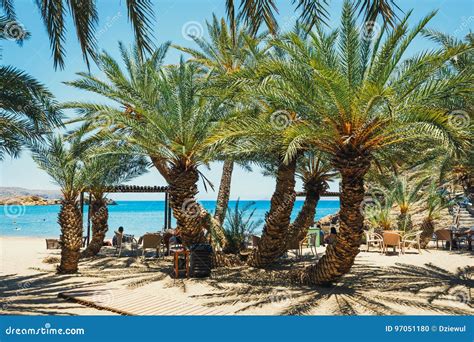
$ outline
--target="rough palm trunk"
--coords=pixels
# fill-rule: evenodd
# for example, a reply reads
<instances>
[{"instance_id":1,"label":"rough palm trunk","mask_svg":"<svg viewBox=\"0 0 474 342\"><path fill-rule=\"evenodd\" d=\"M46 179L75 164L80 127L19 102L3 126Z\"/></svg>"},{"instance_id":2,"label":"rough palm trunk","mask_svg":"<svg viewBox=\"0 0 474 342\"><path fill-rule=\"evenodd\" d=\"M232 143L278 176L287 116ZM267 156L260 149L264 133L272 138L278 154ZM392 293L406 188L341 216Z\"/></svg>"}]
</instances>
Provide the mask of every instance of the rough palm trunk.
<instances>
[{"instance_id":1,"label":"rough palm trunk","mask_svg":"<svg viewBox=\"0 0 474 342\"><path fill-rule=\"evenodd\" d=\"M411 231L413 227L411 216L411 215L406 212L402 212L404 213L400 213L397 219L397 229L401 231Z\"/></svg>"},{"instance_id":2,"label":"rough palm trunk","mask_svg":"<svg viewBox=\"0 0 474 342\"><path fill-rule=\"evenodd\" d=\"M77 201L73 200L63 200L58 217L58 222L61 228L61 236L60 240L61 246L61 259L60 264L57 269L58 273L67 274L77 272L80 255L80 249L82 245L82 216Z\"/></svg>"},{"instance_id":3,"label":"rough palm trunk","mask_svg":"<svg viewBox=\"0 0 474 342\"><path fill-rule=\"evenodd\" d=\"M316 212L316 208L320 198L320 194L322 193L323 189L322 185L318 185L309 183L305 185L306 196L304 203L294 222L290 226L288 231L286 251L290 246L294 246L294 245L302 240L307 235L308 229L314 222L314 217Z\"/></svg>"},{"instance_id":4,"label":"rough palm trunk","mask_svg":"<svg viewBox=\"0 0 474 342\"><path fill-rule=\"evenodd\" d=\"M103 245L106 233L108 230L108 211L106 199L101 196L94 196L91 204L92 238L87 248L82 252L82 257L90 257L94 256L98 254Z\"/></svg>"},{"instance_id":5,"label":"rough palm trunk","mask_svg":"<svg viewBox=\"0 0 474 342\"><path fill-rule=\"evenodd\" d=\"M249 257L248 264L254 267L266 267L281 255L281 251L285 249L286 245L286 238L290 222L290 218L296 196L294 188L295 184L296 158L287 165L281 162L277 172L276 185L275 191L272 196L270 209L266 216L265 223L262 236L257 247Z\"/></svg>"},{"instance_id":6,"label":"rough palm trunk","mask_svg":"<svg viewBox=\"0 0 474 342\"><path fill-rule=\"evenodd\" d=\"M364 199L364 176L368 169L370 164L367 157L353 157L344 155L335 160L335 165L340 172L342 178L341 183L341 190L339 220L340 224L339 231L335 242L327 247L325 254L317 264L308 267L303 270L291 272L290 276L299 283L310 285L328 285L332 283L348 272L352 266L356 257L359 252L359 247L362 239L364 220L361 205Z\"/></svg>"},{"instance_id":7,"label":"rough palm trunk","mask_svg":"<svg viewBox=\"0 0 474 342\"><path fill-rule=\"evenodd\" d=\"M233 160L226 160L224 163L220 185L216 204L216 208L215 212L214 217L221 226L223 225L228 205L230 194L231 183L234 164Z\"/></svg>"},{"instance_id":8,"label":"rough palm trunk","mask_svg":"<svg viewBox=\"0 0 474 342\"><path fill-rule=\"evenodd\" d=\"M428 244L431 240L434 232L434 222L432 218L428 216L428 217L424 218L422 222L421 227L422 232L420 238L420 247L424 249Z\"/></svg>"},{"instance_id":9,"label":"rough palm trunk","mask_svg":"<svg viewBox=\"0 0 474 342\"><path fill-rule=\"evenodd\" d=\"M198 193L197 184L199 177L196 167L175 166L169 170L169 186L170 204L173 211L173 215L177 222L177 230L181 237L185 246L190 246L197 243L203 243L207 241L205 235L206 232L210 232L214 239L218 239L220 247L225 244L225 239L219 226L212 217L196 200L196 194Z\"/></svg>"}]
</instances>

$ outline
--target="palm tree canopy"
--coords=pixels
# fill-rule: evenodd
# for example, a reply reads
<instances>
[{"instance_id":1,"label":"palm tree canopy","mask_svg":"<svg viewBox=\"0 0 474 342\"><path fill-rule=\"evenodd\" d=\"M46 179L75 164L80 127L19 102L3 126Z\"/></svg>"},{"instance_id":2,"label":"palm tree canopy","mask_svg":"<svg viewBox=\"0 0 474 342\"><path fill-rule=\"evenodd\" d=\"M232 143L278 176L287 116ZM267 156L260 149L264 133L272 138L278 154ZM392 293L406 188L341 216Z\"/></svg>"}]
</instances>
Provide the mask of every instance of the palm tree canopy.
<instances>
[{"instance_id":1,"label":"palm tree canopy","mask_svg":"<svg viewBox=\"0 0 474 342\"><path fill-rule=\"evenodd\" d=\"M435 14L431 13L412 29L408 28L407 21L410 13L389 33L384 26L374 39L368 39L358 31L355 11L347 0L343 9L341 29L327 33L320 29L310 32L306 38L294 32L270 41L273 46L284 53L281 57L262 63L255 69L233 76L234 82L240 84L256 77L260 80L260 91L285 101L285 108L296 113L302 120L297 129L289 130L291 140L295 142L289 152L293 153L300 147L298 143L310 142L317 148L343 160L346 153L358 155L363 160L370 160L375 152L387 146L412 139L434 139L453 149L466 150L469 132L466 128L453 125L444 105L435 99L470 93L474 75L470 73L463 73L443 79L437 77L438 73L453 57L472 49L465 43L449 49L423 52L411 58L404 59L404 55L410 44Z\"/></svg>"},{"instance_id":2,"label":"palm tree canopy","mask_svg":"<svg viewBox=\"0 0 474 342\"><path fill-rule=\"evenodd\" d=\"M89 58L95 56L97 45L97 41L96 32L99 21L96 0L35 0L48 34L55 68L63 69L65 65L65 59L66 53L65 49L68 15L70 15L76 32L77 39L80 45L83 57L89 66ZM153 23L154 17L153 4L151 0L126 0L126 5L128 14L128 18L131 23L138 49L141 53L145 52L149 52L154 49L153 38ZM13 22L15 19L15 12L12 0L2 0L0 3L0 9L6 14L0 18L0 28L5 27L6 22ZM30 34L25 31L24 35Z\"/></svg>"},{"instance_id":3,"label":"palm tree canopy","mask_svg":"<svg viewBox=\"0 0 474 342\"><path fill-rule=\"evenodd\" d=\"M85 187L87 178L80 160L81 155L84 153L84 146L80 141L80 137L76 137L68 142L65 137L57 134L49 134L46 138L46 143L35 143L30 146L32 157L39 167L46 172L61 189L63 196L65 200L75 200L79 194Z\"/></svg>"},{"instance_id":4,"label":"palm tree canopy","mask_svg":"<svg viewBox=\"0 0 474 342\"><path fill-rule=\"evenodd\" d=\"M181 62L177 65L163 66L161 64L169 44L164 44L146 59L143 62L137 53L131 54L121 45L123 61L126 66L126 73L121 69L116 61L105 53L98 56L99 68L105 73L107 80L103 81L86 73L80 73L81 79L67 83L78 88L97 93L115 101L118 106L83 103L68 103L66 107L79 109L83 115L82 119L92 120L94 127L100 129L99 135L113 142L128 142L120 145L122 151L149 156L153 159L166 162L170 166L195 167L210 161L211 157L203 144L218 120L227 113L220 102L202 95L202 91L206 86L207 80L203 78L203 70L197 64Z\"/></svg>"},{"instance_id":5,"label":"palm tree canopy","mask_svg":"<svg viewBox=\"0 0 474 342\"><path fill-rule=\"evenodd\" d=\"M192 37L199 49L177 46L178 49L191 55L192 60L204 66L208 71L210 75L223 75L237 71L246 66L254 65L261 55L265 53L265 49L262 49L259 45L264 37L264 33L254 37L250 35L247 27L236 24L235 28L229 27L224 19L219 20L214 14L212 22L206 22L207 29L209 36L209 41L201 37Z\"/></svg>"},{"instance_id":6,"label":"palm tree canopy","mask_svg":"<svg viewBox=\"0 0 474 342\"><path fill-rule=\"evenodd\" d=\"M14 157L18 156L23 146L36 140L41 140L43 134L49 131L53 127L61 125L62 114L57 105L52 94L40 83L29 75L13 67L7 66L0 66L0 161L8 154Z\"/></svg>"},{"instance_id":7,"label":"palm tree canopy","mask_svg":"<svg viewBox=\"0 0 474 342\"><path fill-rule=\"evenodd\" d=\"M278 23L276 17L278 10L275 0L241 0L237 12L234 0L226 0L226 9L229 20L233 22L238 18L242 19L250 26L253 33L256 33L262 25L264 23L272 33L276 33L278 29ZM359 14L363 14L365 22L374 22L380 15L384 23L394 26L398 18L396 12L400 9L394 0L352 0L354 10L359 10ZM329 0L291 0L297 10L301 10L299 21L310 29L317 23L326 23L329 16L327 8Z\"/></svg>"}]
</instances>

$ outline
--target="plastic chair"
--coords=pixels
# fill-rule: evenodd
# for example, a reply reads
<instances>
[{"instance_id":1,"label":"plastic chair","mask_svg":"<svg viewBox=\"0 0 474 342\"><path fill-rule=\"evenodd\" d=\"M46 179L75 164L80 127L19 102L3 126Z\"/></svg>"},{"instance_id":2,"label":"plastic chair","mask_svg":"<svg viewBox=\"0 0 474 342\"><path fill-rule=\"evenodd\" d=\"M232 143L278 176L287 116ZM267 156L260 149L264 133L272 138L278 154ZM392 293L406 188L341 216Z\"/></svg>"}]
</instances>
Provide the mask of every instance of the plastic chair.
<instances>
[{"instance_id":1,"label":"plastic chair","mask_svg":"<svg viewBox=\"0 0 474 342\"><path fill-rule=\"evenodd\" d=\"M399 233L391 232L383 232L383 253L387 253L387 247L393 247L395 253L397 246L399 249L398 254L400 255L402 248L402 242L401 236Z\"/></svg>"}]
</instances>

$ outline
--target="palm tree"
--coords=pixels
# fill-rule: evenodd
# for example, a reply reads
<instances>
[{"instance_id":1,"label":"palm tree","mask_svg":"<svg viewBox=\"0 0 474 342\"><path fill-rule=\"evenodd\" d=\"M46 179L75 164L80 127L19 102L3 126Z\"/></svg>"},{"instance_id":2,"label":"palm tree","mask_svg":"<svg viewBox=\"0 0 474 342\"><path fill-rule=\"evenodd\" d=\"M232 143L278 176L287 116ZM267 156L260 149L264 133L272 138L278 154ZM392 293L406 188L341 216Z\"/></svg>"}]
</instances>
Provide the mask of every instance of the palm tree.
<instances>
[{"instance_id":1,"label":"palm tree","mask_svg":"<svg viewBox=\"0 0 474 342\"><path fill-rule=\"evenodd\" d=\"M204 67L206 71L212 79L226 76L255 63L259 56L264 53L258 46L261 41L261 37L254 37L250 36L247 29L242 27L235 23L234 26L229 27L223 18L219 21L214 14L212 23L206 22L209 37L209 41L201 37L191 37L201 49L197 50L192 48L177 46L178 49L191 55L191 61L197 62ZM216 208L214 217L221 226L223 224L227 210L230 194L232 176L234 165L234 161L230 159L225 159L223 165L223 169L216 204ZM222 87L212 94L222 97L229 107L233 108L240 103L236 93L231 91L222 92Z\"/></svg>"},{"instance_id":2,"label":"palm tree","mask_svg":"<svg viewBox=\"0 0 474 342\"><path fill-rule=\"evenodd\" d=\"M299 160L296 171L296 175L302 180L305 193L306 194L304 204L293 223L289 227L287 239L287 246L294 245L294 241L299 242L307 235L308 228L313 225L317 207L320 197L329 187L328 182L334 179L337 175L324 153L316 152L308 152Z\"/></svg>"},{"instance_id":3,"label":"palm tree","mask_svg":"<svg viewBox=\"0 0 474 342\"><path fill-rule=\"evenodd\" d=\"M64 69L66 52L65 53L66 34L67 30L66 25L68 21L67 15L70 14L76 33L77 39L80 45L83 57L89 66L89 58L95 55L97 46L96 33L99 22L96 0L83 0L79 1L71 0L37 0L35 1L49 36L50 44L53 55L54 67ZM154 49L152 32L154 18L153 5L152 0L126 0L126 4L129 20L133 29L139 53L150 52ZM16 17L13 0L4 0L0 2L0 10L5 13L4 22L15 23L17 30L24 30L16 21ZM0 27L2 27L2 20L0 20Z\"/></svg>"},{"instance_id":4,"label":"palm tree","mask_svg":"<svg viewBox=\"0 0 474 342\"><path fill-rule=\"evenodd\" d=\"M279 12L275 0L240 0L239 11L236 11L234 0L226 0L226 9L228 17L231 22L235 21L237 17L241 17L250 25L252 32L256 33L264 22L265 24L272 33L276 33L278 29L278 24L275 15ZM374 22L380 15L384 22L394 27L397 17L396 10L400 10L394 0L353 0L354 11L358 9L361 14L363 13L365 22ZM301 14L298 20L310 29L317 23L325 23L329 15L327 10L328 0L294 0L291 2L296 6L296 10L301 9Z\"/></svg>"},{"instance_id":5,"label":"palm tree","mask_svg":"<svg viewBox=\"0 0 474 342\"><path fill-rule=\"evenodd\" d=\"M432 181L427 191L426 205L427 207L427 213L421 224L421 228L422 232L420 238L420 242L421 248L425 248L431 240L434 232L435 223L435 219L439 217L439 211L447 207L450 203L446 201L442 194L436 182Z\"/></svg>"},{"instance_id":6,"label":"palm tree","mask_svg":"<svg viewBox=\"0 0 474 342\"><path fill-rule=\"evenodd\" d=\"M271 198L270 208L266 215L262 236L257 247L248 258L247 263L254 267L266 267L276 260L286 248L286 241L291 214L296 197L295 186L295 178L297 159L304 149L300 149L295 153L291 155L286 152L293 141L284 138L284 132L298 123L298 119L294 117L287 117L281 112L277 111L259 94L253 93L254 87L250 92L255 96L255 103L251 106L241 108L231 116L221 121L208 141L210 146L233 158L250 161L260 166L272 164L276 180L275 189ZM289 120L287 125L280 126L275 123L275 113L284 116Z\"/></svg>"},{"instance_id":7,"label":"palm tree","mask_svg":"<svg viewBox=\"0 0 474 342\"><path fill-rule=\"evenodd\" d=\"M440 74L440 79L447 75L454 76L468 73L472 74L474 70L474 39L474 34L471 32L462 40L434 30L424 30L426 36L441 46L446 50L465 44L471 46L471 49L453 58ZM442 153L438 161L441 160L438 164L443 166L441 176L448 175L456 182L461 184L467 197L474 202L474 157L472 153L466 153L458 155ZM451 113L451 118L456 125L465 126L470 132L470 140L472 145L474 142L474 94L471 92L460 96L452 96L442 99L450 109Z\"/></svg>"},{"instance_id":8,"label":"palm tree","mask_svg":"<svg viewBox=\"0 0 474 342\"><path fill-rule=\"evenodd\" d=\"M294 141L313 145L330 156L334 167L341 174L340 229L336 243L329 246L323 258L316 264L302 271L295 271L293 275L299 282L315 284L330 284L350 270L358 253L362 235L364 219L360 206L364 199L364 177L370 167L374 153L393 144L410 139L434 139L453 148L460 148L467 143L466 131L450 123L445 108L436 99L444 96L467 93L473 74L466 74L447 78L442 81L436 79L437 73L451 58L469 49L464 45L444 51L425 52L403 61L404 54L414 39L434 15L430 14L410 31L407 24L409 14L389 33L383 28L374 41L367 40L358 33L353 6L346 0L343 7L341 27L338 31L327 33L319 29L308 34L307 40L293 33L272 42L275 47L284 51L289 57L267 62L259 68L257 75L262 81L264 87L276 93L284 93L288 103L305 104L306 110L300 114L307 120L291 133ZM292 146L292 152L298 149L298 143Z\"/></svg>"},{"instance_id":9,"label":"palm tree","mask_svg":"<svg viewBox=\"0 0 474 342\"><path fill-rule=\"evenodd\" d=\"M69 103L68 107L80 109L84 114L83 118L99 129L103 138L116 143L125 142L116 151L149 156L157 169L169 185L170 203L177 222L177 228L185 245L189 246L193 244L205 241L205 231L214 233L222 247L225 243L223 232L204 208L196 202L197 184L199 177L203 179L205 185L209 183L199 170L199 166L207 164L213 158L203 146L216 123L226 112L217 100L202 95L202 90L206 85L206 80L202 78L203 71L195 64L180 62L179 65L162 67L161 64L169 44L164 44L146 59L142 61L135 49L134 57L122 46L120 47L127 74L123 72L116 61L106 53L98 55L98 65L107 77L106 82L86 73L80 73L81 79L67 83L75 87L100 94L114 101L118 106L87 103Z\"/></svg>"},{"instance_id":10,"label":"palm tree","mask_svg":"<svg viewBox=\"0 0 474 342\"><path fill-rule=\"evenodd\" d=\"M43 134L49 131L53 127L61 125L62 114L58 108L53 96L43 85L27 74L10 66L0 66L0 161L7 155L17 157L21 151L23 146L36 140L41 140Z\"/></svg>"},{"instance_id":11,"label":"palm tree","mask_svg":"<svg viewBox=\"0 0 474 342\"><path fill-rule=\"evenodd\" d=\"M84 187L86 180L79 158L83 152L80 145L80 138L75 138L68 143L61 135L49 135L45 144L37 143L31 146L32 156L37 165L48 174L61 189L62 195L61 207L58 216L58 220L61 230L61 235L60 239L61 247L61 260L59 265L57 271L64 274L77 272L83 233L82 216L78 201L78 197Z\"/></svg>"},{"instance_id":12,"label":"palm tree","mask_svg":"<svg viewBox=\"0 0 474 342\"><path fill-rule=\"evenodd\" d=\"M241 208L240 202L239 198L236 202L234 209L229 208L225 224L225 233L228 243L224 253L238 254L245 249L245 243L247 238L261 225L262 221L260 220L254 221L253 218L256 208L251 209L255 204L255 202L250 202Z\"/></svg>"},{"instance_id":13,"label":"palm tree","mask_svg":"<svg viewBox=\"0 0 474 342\"><path fill-rule=\"evenodd\" d=\"M421 198L420 190L426 184L426 179L421 180L412 187L410 185L406 177L402 176L394 177L392 182L389 185L392 190L390 194L395 204L397 204L399 208L400 212L397 219L397 224L398 230L403 231L410 231L413 227L411 216L409 212L412 205Z\"/></svg>"},{"instance_id":14,"label":"palm tree","mask_svg":"<svg viewBox=\"0 0 474 342\"><path fill-rule=\"evenodd\" d=\"M90 214L92 225L92 238L88 246L82 253L82 257L91 257L98 254L103 244L108 227L108 211L106 193L110 187L119 185L145 173L147 170L148 163L144 157L138 156L108 153L106 154L98 154L92 157L83 158L84 167L83 171L87 178L87 189L91 195L91 200L89 204L91 208Z\"/></svg>"}]
</instances>

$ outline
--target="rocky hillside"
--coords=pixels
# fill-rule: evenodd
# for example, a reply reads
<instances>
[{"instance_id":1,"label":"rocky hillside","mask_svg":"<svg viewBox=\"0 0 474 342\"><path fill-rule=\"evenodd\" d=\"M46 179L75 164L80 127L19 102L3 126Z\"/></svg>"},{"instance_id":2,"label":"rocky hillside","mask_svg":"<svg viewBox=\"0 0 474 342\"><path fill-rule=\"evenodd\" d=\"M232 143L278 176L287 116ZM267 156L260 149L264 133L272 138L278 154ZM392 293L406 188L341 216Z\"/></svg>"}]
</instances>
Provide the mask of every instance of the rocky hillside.
<instances>
[{"instance_id":1,"label":"rocky hillside","mask_svg":"<svg viewBox=\"0 0 474 342\"><path fill-rule=\"evenodd\" d=\"M19 187L0 187L0 199L11 198L26 196L36 196L41 197L45 199L59 199L61 196L60 191L52 190L35 190L27 189Z\"/></svg>"},{"instance_id":2,"label":"rocky hillside","mask_svg":"<svg viewBox=\"0 0 474 342\"><path fill-rule=\"evenodd\" d=\"M60 199L49 199L34 195L30 195L32 196L20 196L6 197L0 198L0 205L22 205L26 206L45 205L49 205L60 204Z\"/></svg>"}]
</instances>

